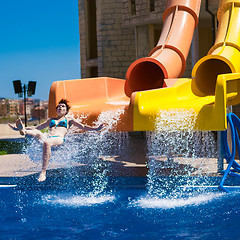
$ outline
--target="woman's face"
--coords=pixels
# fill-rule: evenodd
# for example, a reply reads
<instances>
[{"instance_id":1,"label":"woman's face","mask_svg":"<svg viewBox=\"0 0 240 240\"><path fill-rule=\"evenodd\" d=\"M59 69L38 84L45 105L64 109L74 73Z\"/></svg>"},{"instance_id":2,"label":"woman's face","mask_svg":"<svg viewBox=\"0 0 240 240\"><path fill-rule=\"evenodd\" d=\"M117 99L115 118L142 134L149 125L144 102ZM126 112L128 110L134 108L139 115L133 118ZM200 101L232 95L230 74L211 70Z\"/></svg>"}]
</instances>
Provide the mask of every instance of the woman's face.
<instances>
[{"instance_id":1,"label":"woman's face","mask_svg":"<svg viewBox=\"0 0 240 240\"><path fill-rule=\"evenodd\" d=\"M67 113L67 108L65 104L63 103L59 103L61 104L58 104L57 108L57 112L58 116L66 115Z\"/></svg>"}]
</instances>

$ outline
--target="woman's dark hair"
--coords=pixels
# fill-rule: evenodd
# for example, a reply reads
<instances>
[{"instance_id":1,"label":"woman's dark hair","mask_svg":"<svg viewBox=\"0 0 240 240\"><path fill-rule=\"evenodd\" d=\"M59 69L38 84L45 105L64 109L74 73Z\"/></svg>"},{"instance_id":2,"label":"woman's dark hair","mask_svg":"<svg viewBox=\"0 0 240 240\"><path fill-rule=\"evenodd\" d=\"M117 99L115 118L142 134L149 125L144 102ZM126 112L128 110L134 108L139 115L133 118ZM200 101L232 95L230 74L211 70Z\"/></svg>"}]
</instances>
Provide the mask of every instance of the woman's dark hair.
<instances>
[{"instance_id":1,"label":"woman's dark hair","mask_svg":"<svg viewBox=\"0 0 240 240\"><path fill-rule=\"evenodd\" d=\"M69 104L69 101L65 99L61 99L58 103L58 105L57 106L60 104L65 104L67 109L67 114L68 112L71 107ZM57 108L57 107L56 107L56 108Z\"/></svg>"}]
</instances>

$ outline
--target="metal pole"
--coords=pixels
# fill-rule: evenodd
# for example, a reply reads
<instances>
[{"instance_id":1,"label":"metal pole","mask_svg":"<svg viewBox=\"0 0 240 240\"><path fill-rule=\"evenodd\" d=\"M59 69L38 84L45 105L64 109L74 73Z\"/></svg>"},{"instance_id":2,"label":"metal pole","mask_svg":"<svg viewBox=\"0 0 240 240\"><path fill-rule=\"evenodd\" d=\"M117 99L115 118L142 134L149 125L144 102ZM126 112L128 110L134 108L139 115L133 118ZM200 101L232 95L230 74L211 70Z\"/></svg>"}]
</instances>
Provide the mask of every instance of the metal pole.
<instances>
[{"instance_id":1,"label":"metal pole","mask_svg":"<svg viewBox=\"0 0 240 240\"><path fill-rule=\"evenodd\" d=\"M26 104L26 84L23 85L24 95L24 106L25 120L25 127L27 127L27 117Z\"/></svg>"},{"instance_id":2,"label":"metal pole","mask_svg":"<svg viewBox=\"0 0 240 240\"><path fill-rule=\"evenodd\" d=\"M217 167L218 173L221 173L224 169L224 164L223 153L222 146L221 131L217 131L217 140L218 154L218 158Z\"/></svg>"},{"instance_id":3,"label":"metal pole","mask_svg":"<svg viewBox=\"0 0 240 240\"><path fill-rule=\"evenodd\" d=\"M41 121L41 103L39 98L39 125Z\"/></svg>"}]
</instances>

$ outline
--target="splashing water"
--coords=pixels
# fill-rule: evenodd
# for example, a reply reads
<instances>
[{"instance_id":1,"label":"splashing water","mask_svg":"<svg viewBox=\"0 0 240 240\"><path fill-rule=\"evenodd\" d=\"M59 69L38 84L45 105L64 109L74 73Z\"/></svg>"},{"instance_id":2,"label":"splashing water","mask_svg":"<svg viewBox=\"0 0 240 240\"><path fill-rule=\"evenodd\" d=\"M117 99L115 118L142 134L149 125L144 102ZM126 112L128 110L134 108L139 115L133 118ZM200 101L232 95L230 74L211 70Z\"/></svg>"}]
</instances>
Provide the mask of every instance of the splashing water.
<instances>
[{"instance_id":1,"label":"splashing water","mask_svg":"<svg viewBox=\"0 0 240 240\"><path fill-rule=\"evenodd\" d=\"M192 131L195 125L197 116L195 112L190 110L186 111L177 109L176 110L166 111L159 111L155 122L155 127L156 131L161 131L159 130L168 131L184 131L182 130Z\"/></svg>"},{"instance_id":2,"label":"splashing water","mask_svg":"<svg viewBox=\"0 0 240 240\"><path fill-rule=\"evenodd\" d=\"M95 196L103 193L107 186L108 182L108 178L107 176L109 169L108 163L104 160L106 156L113 155L118 155L122 152L126 152L128 144L128 138L126 133L122 133L110 132L117 124L123 111L122 109L117 111L112 111L102 112L99 117L95 124L97 125L104 124L106 128L100 132L100 135L95 132L90 132L87 136L89 139L86 141L90 141L88 146L86 146L91 148L89 149L83 149L88 152L89 152L88 156L94 157L91 161L91 170L93 173L93 179L91 183L92 193ZM85 144L85 141L82 142Z\"/></svg>"},{"instance_id":3,"label":"splashing water","mask_svg":"<svg viewBox=\"0 0 240 240\"><path fill-rule=\"evenodd\" d=\"M56 147L52 147L52 154L50 164L56 165L69 168L80 165L84 165L87 166L87 174L91 176L85 183L85 194L88 194L92 196L97 196L102 194L106 189L108 182L108 177L109 167L107 161L106 162L107 157L119 155L127 154L128 138L127 133L111 132L117 124L123 111L124 110L119 110L113 111L102 112L99 116L96 122L93 123L93 126L98 126L101 124L105 125L104 129L100 132L91 131L80 134L76 134L76 128L72 126L65 138L65 141L63 145ZM32 138L31 138L25 152L33 161L41 163L42 159L42 143ZM77 180L78 176L74 171L67 174L72 174L70 177ZM81 116L77 119L80 123L87 117L85 116ZM78 190L82 192L82 189Z\"/></svg>"},{"instance_id":4,"label":"splashing water","mask_svg":"<svg viewBox=\"0 0 240 240\"><path fill-rule=\"evenodd\" d=\"M178 194L179 189L177 188L183 184L189 184L194 185L193 181L197 181L197 178L185 181L191 176L191 174L197 172L198 176L202 175L200 168L196 169L196 163L200 159L216 157L217 153L215 135L211 132L202 132L193 130L196 122L196 114L192 111L183 111L173 110L171 111L161 111L159 114L155 124L156 131L147 133L148 161L147 189L150 196L156 197L162 197L171 192ZM161 176L168 176L164 178Z\"/></svg>"}]
</instances>

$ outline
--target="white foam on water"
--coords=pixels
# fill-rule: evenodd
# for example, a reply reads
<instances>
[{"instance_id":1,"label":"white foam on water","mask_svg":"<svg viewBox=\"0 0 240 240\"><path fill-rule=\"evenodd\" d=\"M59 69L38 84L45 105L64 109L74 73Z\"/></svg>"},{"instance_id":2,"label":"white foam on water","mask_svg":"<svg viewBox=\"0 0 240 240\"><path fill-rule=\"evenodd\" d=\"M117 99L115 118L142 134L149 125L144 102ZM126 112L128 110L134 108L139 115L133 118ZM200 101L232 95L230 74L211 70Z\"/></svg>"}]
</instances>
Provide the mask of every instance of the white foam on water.
<instances>
[{"instance_id":1,"label":"white foam on water","mask_svg":"<svg viewBox=\"0 0 240 240\"><path fill-rule=\"evenodd\" d=\"M68 197L52 195L46 195L42 197L42 203L47 204L63 206L71 207L90 206L107 203L113 202L115 200L115 196L109 195L92 196L90 193L90 195L83 196L85 195L68 196Z\"/></svg>"},{"instance_id":2,"label":"white foam on water","mask_svg":"<svg viewBox=\"0 0 240 240\"><path fill-rule=\"evenodd\" d=\"M12 188L17 187L17 185L0 185L0 188Z\"/></svg>"},{"instance_id":3,"label":"white foam on water","mask_svg":"<svg viewBox=\"0 0 240 240\"><path fill-rule=\"evenodd\" d=\"M191 206L196 206L209 203L210 202L217 199L221 198L223 195L223 193L203 193L205 194L200 194L198 195L185 197L169 198L152 197L150 196L142 197L137 200L133 201L131 204L136 207L147 208L169 209Z\"/></svg>"}]
</instances>

